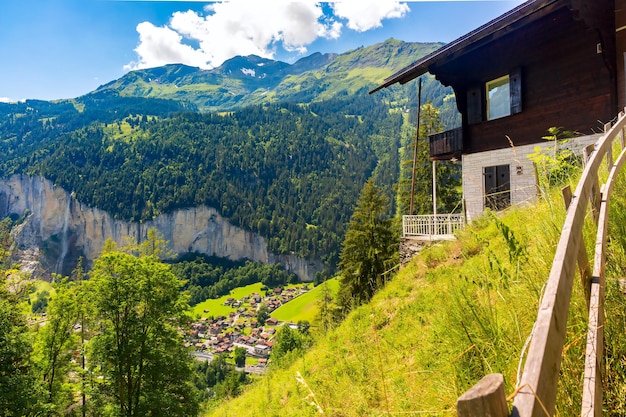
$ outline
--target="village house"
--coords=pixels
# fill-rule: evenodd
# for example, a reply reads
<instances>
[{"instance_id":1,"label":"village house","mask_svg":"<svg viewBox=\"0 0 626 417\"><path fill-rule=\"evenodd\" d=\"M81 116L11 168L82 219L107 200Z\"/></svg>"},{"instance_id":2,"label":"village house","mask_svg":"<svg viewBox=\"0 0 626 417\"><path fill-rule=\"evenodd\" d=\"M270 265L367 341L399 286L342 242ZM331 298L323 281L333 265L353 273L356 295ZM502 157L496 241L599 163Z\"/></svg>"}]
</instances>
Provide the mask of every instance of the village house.
<instances>
[{"instance_id":1,"label":"village house","mask_svg":"<svg viewBox=\"0 0 626 417\"><path fill-rule=\"evenodd\" d=\"M398 83L404 84L428 72L443 84L453 89L462 122L460 127L429 136L431 160L440 161L459 160L462 165L463 196L467 219L471 221L481 215L485 209L497 210L534 200L537 196L535 167L528 156L534 152L537 145L547 145L543 138L552 126L580 133L581 137L569 141L576 152L595 142L605 123L611 122L626 103L624 66L626 47L626 0L530 0L419 60L388 78L371 93Z\"/></svg>"},{"instance_id":2,"label":"village house","mask_svg":"<svg viewBox=\"0 0 626 417\"><path fill-rule=\"evenodd\" d=\"M270 351L270 347L264 344L258 344L254 346L254 350L255 354L264 358L269 357Z\"/></svg>"},{"instance_id":3,"label":"village house","mask_svg":"<svg viewBox=\"0 0 626 417\"><path fill-rule=\"evenodd\" d=\"M276 334L276 329L271 327L259 328L256 318L256 311L243 305L247 301L251 306L257 296L259 301L267 304L270 309L274 309L296 297L309 289L305 286L281 289L280 294L275 295L274 291L269 291L267 296L263 299L257 293L244 297L239 302L230 296L224 303L234 308L236 304L241 303L236 311L229 312L228 317L222 315L212 318L202 318L190 325L190 329L187 333L187 346L193 346L199 352L207 350L213 353L220 353L231 352L235 346L246 348L249 355L260 357L254 346L262 346L261 350L265 358L269 356L273 344L270 339ZM265 322L269 326L277 326L280 322L276 319L271 317ZM250 327L250 335L244 335L245 330Z\"/></svg>"}]
</instances>

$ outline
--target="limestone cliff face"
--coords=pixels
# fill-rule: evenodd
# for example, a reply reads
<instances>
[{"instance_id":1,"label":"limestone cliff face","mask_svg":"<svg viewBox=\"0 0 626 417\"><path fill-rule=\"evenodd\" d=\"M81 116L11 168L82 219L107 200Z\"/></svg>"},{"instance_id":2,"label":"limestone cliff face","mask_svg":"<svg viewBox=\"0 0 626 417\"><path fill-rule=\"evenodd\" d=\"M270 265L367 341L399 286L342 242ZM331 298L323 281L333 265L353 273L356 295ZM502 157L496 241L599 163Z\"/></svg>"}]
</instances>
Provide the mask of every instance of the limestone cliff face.
<instances>
[{"instance_id":1,"label":"limestone cliff face","mask_svg":"<svg viewBox=\"0 0 626 417\"><path fill-rule=\"evenodd\" d=\"M140 242L145 240L148 230L153 227L163 234L173 252L179 254L194 252L228 258L233 260L246 259L264 263L281 263L291 272L296 273L302 280L310 281L323 266L319 261L307 260L290 255L276 255L268 252L264 237L232 225L212 208L204 206L180 210L160 216L151 221L138 223L116 220L104 211L86 206L75 199L73 195L43 178L15 175L8 179L0 179L0 216L5 217L9 215L25 216L23 223L17 228L14 237L20 251L39 252L40 260L45 270L67 274L71 270L76 259L81 255L91 261L98 256L105 242L109 238L121 246L129 241Z\"/></svg>"}]
</instances>

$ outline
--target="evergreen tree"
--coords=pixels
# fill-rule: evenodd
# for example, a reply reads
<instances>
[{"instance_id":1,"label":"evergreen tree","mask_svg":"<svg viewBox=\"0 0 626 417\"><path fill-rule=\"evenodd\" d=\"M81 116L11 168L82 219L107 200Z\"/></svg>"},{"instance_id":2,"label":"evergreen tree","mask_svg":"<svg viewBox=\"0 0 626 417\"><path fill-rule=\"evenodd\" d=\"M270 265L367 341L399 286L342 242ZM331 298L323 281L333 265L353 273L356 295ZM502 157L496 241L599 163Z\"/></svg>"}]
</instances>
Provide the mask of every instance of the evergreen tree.
<instances>
[{"instance_id":1,"label":"evergreen tree","mask_svg":"<svg viewBox=\"0 0 626 417\"><path fill-rule=\"evenodd\" d=\"M387 202L380 189L376 186L371 178L366 183L362 191L354 212L349 223L339 265L341 270L339 297L340 306L345 311L353 305L358 305L370 300L374 293L384 285L384 272L388 270L391 261L394 257L398 243L396 236L393 232L391 220L384 217L387 207Z\"/></svg>"},{"instance_id":2,"label":"evergreen tree","mask_svg":"<svg viewBox=\"0 0 626 417\"><path fill-rule=\"evenodd\" d=\"M326 331L333 327L333 326L336 321L336 306L334 301L334 297L327 281L324 281L320 286L320 294L317 303L318 308L317 321L322 331Z\"/></svg>"}]
</instances>

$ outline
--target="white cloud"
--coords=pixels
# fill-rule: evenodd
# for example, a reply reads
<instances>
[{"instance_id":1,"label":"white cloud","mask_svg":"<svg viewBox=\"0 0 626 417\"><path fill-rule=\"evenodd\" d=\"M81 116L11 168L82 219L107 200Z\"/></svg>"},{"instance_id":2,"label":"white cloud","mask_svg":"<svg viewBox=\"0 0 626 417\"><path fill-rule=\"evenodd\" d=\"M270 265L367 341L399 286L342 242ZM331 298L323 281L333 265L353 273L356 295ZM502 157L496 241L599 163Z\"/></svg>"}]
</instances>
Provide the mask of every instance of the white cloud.
<instances>
[{"instance_id":1,"label":"white cloud","mask_svg":"<svg viewBox=\"0 0 626 417\"><path fill-rule=\"evenodd\" d=\"M171 63L183 63L202 68L206 68L210 67L207 58L203 52L195 49L188 45L182 43L182 36L175 31L167 27L157 27L149 22L143 22L137 25L137 30L139 34L139 44L135 50L139 56L139 61L129 64L124 68L127 70L159 66Z\"/></svg>"},{"instance_id":2,"label":"white cloud","mask_svg":"<svg viewBox=\"0 0 626 417\"><path fill-rule=\"evenodd\" d=\"M254 54L266 58L273 58L278 44L286 50L303 54L307 52L307 46L319 38L337 39L340 35L343 27L342 19L346 20L349 28L362 31L380 26L383 19L402 17L408 10L408 6L397 1L383 0L352 0L331 4L336 16L324 16L323 5L317 0L285 0L279 1L233 0L211 3L205 7L204 13L197 13L191 10L174 13L167 25L158 27L149 22L140 23L137 27L139 42L135 50L139 59L125 66L125 70L153 67L173 63L181 63L206 69L218 66L233 56Z\"/></svg>"},{"instance_id":3,"label":"white cloud","mask_svg":"<svg viewBox=\"0 0 626 417\"><path fill-rule=\"evenodd\" d=\"M0 97L0 103L11 103L16 101L14 100L13 100L7 97Z\"/></svg>"},{"instance_id":4,"label":"white cloud","mask_svg":"<svg viewBox=\"0 0 626 417\"><path fill-rule=\"evenodd\" d=\"M332 6L334 12L337 17L348 19L347 27L351 29L362 32L382 26L382 20L392 18L400 18L405 16L410 10L406 3L402 3L396 0L360 0L356 1L336 1Z\"/></svg>"}]
</instances>

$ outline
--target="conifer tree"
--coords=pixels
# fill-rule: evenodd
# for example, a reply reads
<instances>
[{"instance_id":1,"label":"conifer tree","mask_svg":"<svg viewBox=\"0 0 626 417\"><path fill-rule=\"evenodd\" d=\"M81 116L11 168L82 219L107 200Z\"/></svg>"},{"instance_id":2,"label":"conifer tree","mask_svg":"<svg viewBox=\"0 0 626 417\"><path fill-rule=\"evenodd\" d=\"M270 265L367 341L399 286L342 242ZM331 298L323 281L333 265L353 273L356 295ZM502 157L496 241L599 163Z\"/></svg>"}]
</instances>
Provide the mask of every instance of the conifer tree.
<instances>
[{"instance_id":1,"label":"conifer tree","mask_svg":"<svg viewBox=\"0 0 626 417\"><path fill-rule=\"evenodd\" d=\"M398 240L393 232L391 220L384 217L387 207L387 201L378 187L374 183L373 179L366 181L354 212L349 223L341 254L340 268L341 272L339 295L339 304L345 312L353 305L358 305L368 301L378 289L384 285L384 273L388 268L398 245Z\"/></svg>"}]
</instances>

